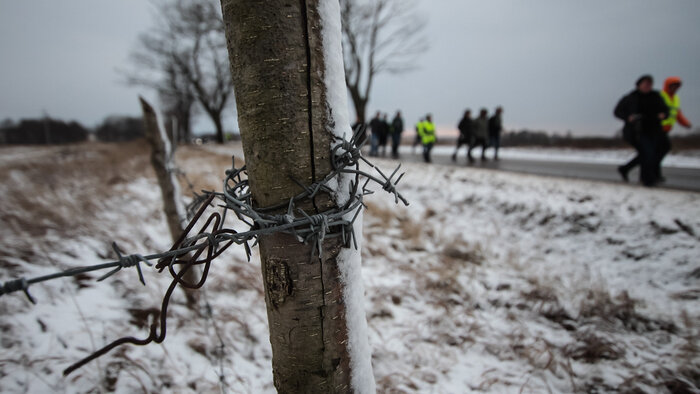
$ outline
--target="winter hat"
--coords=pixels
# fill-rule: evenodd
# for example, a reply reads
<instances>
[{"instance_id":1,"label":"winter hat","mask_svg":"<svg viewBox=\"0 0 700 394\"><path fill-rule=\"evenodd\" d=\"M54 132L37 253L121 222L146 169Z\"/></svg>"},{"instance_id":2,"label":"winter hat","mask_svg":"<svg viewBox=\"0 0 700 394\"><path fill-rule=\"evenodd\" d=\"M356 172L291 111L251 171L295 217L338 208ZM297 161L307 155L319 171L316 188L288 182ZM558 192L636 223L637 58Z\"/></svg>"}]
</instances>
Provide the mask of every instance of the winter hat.
<instances>
[{"instance_id":1,"label":"winter hat","mask_svg":"<svg viewBox=\"0 0 700 394\"><path fill-rule=\"evenodd\" d=\"M649 80L653 85L653 78L651 75L647 74L640 76L639 78L636 82L636 86L639 87L640 84L646 80Z\"/></svg>"}]
</instances>

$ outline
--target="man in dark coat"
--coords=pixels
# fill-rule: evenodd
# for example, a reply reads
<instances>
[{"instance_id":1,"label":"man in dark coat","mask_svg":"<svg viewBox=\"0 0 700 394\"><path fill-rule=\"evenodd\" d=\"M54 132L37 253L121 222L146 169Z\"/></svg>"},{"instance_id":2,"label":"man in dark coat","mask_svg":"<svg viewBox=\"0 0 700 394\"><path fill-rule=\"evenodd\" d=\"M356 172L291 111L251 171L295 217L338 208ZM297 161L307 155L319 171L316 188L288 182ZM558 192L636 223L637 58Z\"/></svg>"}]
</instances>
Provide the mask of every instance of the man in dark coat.
<instances>
[{"instance_id":1,"label":"man in dark coat","mask_svg":"<svg viewBox=\"0 0 700 394\"><path fill-rule=\"evenodd\" d=\"M494 149L494 160L498 160L498 150L500 146L500 139L502 128L502 107L497 107L493 116L489 119L489 123L488 125L489 131L488 135L489 139L489 146L492 146Z\"/></svg>"},{"instance_id":2,"label":"man in dark coat","mask_svg":"<svg viewBox=\"0 0 700 394\"><path fill-rule=\"evenodd\" d=\"M400 111L397 111L395 116L392 121L391 127L392 145L392 156L395 160L399 158L398 148L400 144L401 140L401 135L404 129L404 123Z\"/></svg>"},{"instance_id":3,"label":"man in dark coat","mask_svg":"<svg viewBox=\"0 0 700 394\"><path fill-rule=\"evenodd\" d=\"M385 112L381 121L379 135L379 148L381 152L381 156L384 157L386 154L386 147L388 139L390 132L390 125L388 122L388 116Z\"/></svg>"},{"instance_id":4,"label":"man in dark coat","mask_svg":"<svg viewBox=\"0 0 700 394\"><path fill-rule=\"evenodd\" d=\"M471 113L470 109L467 109L464 114L458 125L459 135L457 140L456 145L455 151L452 156L452 160L454 163L457 159L457 155L459 150L462 145L467 145L467 151L469 154L469 148L472 143L472 124ZM470 162L474 160L468 154L468 158Z\"/></svg>"},{"instance_id":5,"label":"man in dark coat","mask_svg":"<svg viewBox=\"0 0 700 394\"><path fill-rule=\"evenodd\" d=\"M382 132L383 126L383 122L381 118L381 113L378 111L375 116L375 117L370 120L369 126L371 130L370 143L370 156L378 156L378 149L380 141L380 136Z\"/></svg>"},{"instance_id":6,"label":"man in dark coat","mask_svg":"<svg viewBox=\"0 0 700 394\"><path fill-rule=\"evenodd\" d=\"M625 122L623 129L623 138L637 150L637 156L624 165L617 168L624 180L628 181L628 171L638 163L641 164L640 180L646 186L652 186L659 181L657 167L657 161L659 145L663 137L663 131L661 121L669 115L669 109L658 91L653 90L653 78L649 75L644 75L637 80L635 89L620 100L614 110L614 115Z\"/></svg>"},{"instance_id":7,"label":"man in dark coat","mask_svg":"<svg viewBox=\"0 0 700 394\"><path fill-rule=\"evenodd\" d=\"M469 163L475 162L470 152L477 146L481 146L482 150L481 155L481 161L486 161L485 151L487 147L488 129L488 121L489 119L487 109L481 109L478 117L473 120L472 125L473 143L469 145L468 154Z\"/></svg>"}]
</instances>

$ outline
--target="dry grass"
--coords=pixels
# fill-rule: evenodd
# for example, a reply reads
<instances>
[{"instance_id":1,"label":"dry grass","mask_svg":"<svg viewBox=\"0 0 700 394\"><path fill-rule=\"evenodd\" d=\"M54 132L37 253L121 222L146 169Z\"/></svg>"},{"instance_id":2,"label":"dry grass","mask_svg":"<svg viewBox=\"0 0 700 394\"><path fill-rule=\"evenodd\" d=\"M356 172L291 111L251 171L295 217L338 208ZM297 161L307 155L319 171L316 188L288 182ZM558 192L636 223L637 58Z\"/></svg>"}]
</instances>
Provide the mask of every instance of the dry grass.
<instances>
[{"instance_id":1,"label":"dry grass","mask_svg":"<svg viewBox=\"0 0 700 394\"><path fill-rule=\"evenodd\" d=\"M484 252L480 243L472 244L462 239L458 238L446 243L441 252L442 260L451 263L457 262L481 265L485 260Z\"/></svg>"},{"instance_id":2,"label":"dry grass","mask_svg":"<svg viewBox=\"0 0 700 394\"><path fill-rule=\"evenodd\" d=\"M607 291L599 289L595 290L590 290L582 302L578 319L602 322L615 325L620 324L625 328L637 332L643 332L659 330L663 330L672 333L677 333L677 328L674 323L665 321L652 319L642 315L637 312L638 301L631 298L627 292L625 291L614 297Z\"/></svg>"},{"instance_id":3,"label":"dry grass","mask_svg":"<svg viewBox=\"0 0 700 394\"><path fill-rule=\"evenodd\" d=\"M14 224L30 235L41 236L51 229L63 229L68 230L76 227L76 220L81 224L86 224L91 222L95 213L102 207L100 200L109 197L114 191L114 186L139 176L152 176L147 161L147 151L140 143L131 143L122 145L88 144L40 148L44 154L29 161L14 162L4 165L0 177L0 182L6 188L0 217L5 222Z\"/></svg>"},{"instance_id":4,"label":"dry grass","mask_svg":"<svg viewBox=\"0 0 700 394\"><path fill-rule=\"evenodd\" d=\"M595 363L601 360L616 360L624 356L625 352L622 347L609 340L590 331L576 332L576 342L566 346L564 349L564 353L567 357L587 363Z\"/></svg>"},{"instance_id":5,"label":"dry grass","mask_svg":"<svg viewBox=\"0 0 700 394\"><path fill-rule=\"evenodd\" d=\"M224 178L226 169L230 169L232 165L231 156L213 153L201 147L193 145L179 147L174 158L181 168L200 168L201 170L194 173L188 173L187 177L192 184L194 191L198 192L202 190L215 190L219 191L222 187L222 183ZM183 192L188 190L188 185L185 179L181 177L180 181ZM236 167L240 167L245 164L240 158L236 157L235 162Z\"/></svg>"},{"instance_id":6,"label":"dry grass","mask_svg":"<svg viewBox=\"0 0 700 394\"><path fill-rule=\"evenodd\" d=\"M124 144L109 144L93 143L59 146L33 147L25 153L28 158L0 161L0 182L3 198L0 208L0 221L4 224L0 229L0 243L6 247L0 248L0 260L9 263L13 258L28 262L36 262L46 258L46 250L57 247L51 240L57 238L76 238L84 235L108 237L109 228L105 226L95 227L95 217L109 209L107 200L119 193L118 186L136 177L153 176L148 163L148 150L141 141ZM34 243L33 239L43 239L41 244ZM48 238L49 233L56 236Z\"/></svg>"}]
</instances>

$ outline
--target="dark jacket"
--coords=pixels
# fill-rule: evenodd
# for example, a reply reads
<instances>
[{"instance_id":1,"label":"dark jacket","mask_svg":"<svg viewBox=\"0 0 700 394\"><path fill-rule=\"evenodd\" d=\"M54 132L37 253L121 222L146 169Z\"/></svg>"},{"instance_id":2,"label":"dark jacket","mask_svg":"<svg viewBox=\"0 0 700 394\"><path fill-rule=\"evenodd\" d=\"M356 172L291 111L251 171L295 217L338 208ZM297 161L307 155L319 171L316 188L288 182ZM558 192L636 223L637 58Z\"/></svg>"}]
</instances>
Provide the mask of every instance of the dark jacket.
<instances>
[{"instance_id":1,"label":"dark jacket","mask_svg":"<svg viewBox=\"0 0 700 394\"><path fill-rule=\"evenodd\" d=\"M380 136L383 128L383 123L382 119L378 117L373 117L369 123L369 127L371 130L372 135L374 135L378 137Z\"/></svg>"},{"instance_id":2,"label":"dark jacket","mask_svg":"<svg viewBox=\"0 0 700 394\"><path fill-rule=\"evenodd\" d=\"M380 124L379 133L378 131L379 139L379 144L382 146L386 144L390 130L390 126L388 122L386 120L382 119Z\"/></svg>"},{"instance_id":3,"label":"dark jacket","mask_svg":"<svg viewBox=\"0 0 700 394\"><path fill-rule=\"evenodd\" d=\"M488 116L481 117L481 116L474 119L472 123L472 132L474 139L479 140L483 140L485 141L488 137Z\"/></svg>"},{"instance_id":4,"label":"dark jacket","mask_svg":"<svg viewBox=\"0 0 700 394\"><path fill-rule=\"evenodd\" d=\"M464 116L461 120L458 125L458 129L460 133L459 139L466 142L471 141L472 133L472 119L468 116Z\"/></svg>"},{"instance_id":5,"label":"dark jacket","mask_svg":"<svg viewBox=\"0 0 700 394\"><path fill-rule=\"evenodd\" d=\"M645 94L637 90L635 90L625 96L619 101L614 110L614 115L625 122L623 129L623 138L628 142L634 145L638 136L642 134L649 135L663 132L659 114L662 113L667 117L669 113L669 109L658 92L654 90ZM630 122L630 116L635 115L635 119Z\"/></svg>"},{"instance_id":6,"label":"dark jacket","mask_svg":"<svg viewBox=\"0 0 700 394\"><path fill-rule=\"evenodd\" d=\"M392 134L396 134L396 133L400 134L403 132L404 128L404 124L402 118L399 116L395 116L392 122L391 128Z\"/></svg>"},{"instance_id":7,"label":"dark jacket","mask_svg":"<svg viewBox=\"0 0 700 394\"><path fill-rule=\"evenodd\" d=\"M502 125L501 116L499 115L494 114L489 120L488 129L489 127L489 136L492 137L498 137L500 134L502 130Z\"/></svg>"}]
</instances>

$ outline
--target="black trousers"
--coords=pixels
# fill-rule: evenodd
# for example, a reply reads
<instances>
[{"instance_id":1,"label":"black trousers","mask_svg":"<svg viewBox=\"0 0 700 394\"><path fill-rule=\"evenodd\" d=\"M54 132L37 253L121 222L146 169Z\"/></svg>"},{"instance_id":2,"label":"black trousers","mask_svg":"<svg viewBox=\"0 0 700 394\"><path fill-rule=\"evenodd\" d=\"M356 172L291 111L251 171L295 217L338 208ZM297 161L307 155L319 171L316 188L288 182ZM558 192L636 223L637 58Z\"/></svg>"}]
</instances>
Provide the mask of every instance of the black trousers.
<instances>
[{"instance_id":1,"label":"black trousers","mask_svg":"<svg viewBox=\"0 0 700 394\"><path fill-rule=\"evenodd\" d=\"M661 162L671 149L671 144L667 132L657 132L655 133L646 133L642 134L633 141L629 141L637 151L637 155L627 163L622 166L622 170L627 173L637 165L641 165L640 181L645 185L650 186L657 182L662 177L661 166Z\"/></svg>"},{"instance_id":2,"label":"black trousers","mask_svg":"<svg viewBox=\"0 0 700 394\"><path fill-rule=\"evenodd\" d=\"M434 143L426 143L428 144L423 144L423 154L424 160L426 163L430 163L431 161L431 156L430 158L431 151L433 147Z\"/></svg>"},{"instance_id":3,"label":"black trousers","mask_svg":"<svg viewBox=\"0 0 700 394\"><path fill-rule=\"evenodd\" d=\"M487 147L487 142L485 138L476 137L473 142L469 147L468 152L468 157L471 162L473 159L471 152L475 147L480 146L482 147L482 151L481 158L485 160L485 151Z\"/></svg>"}]
</instances>

